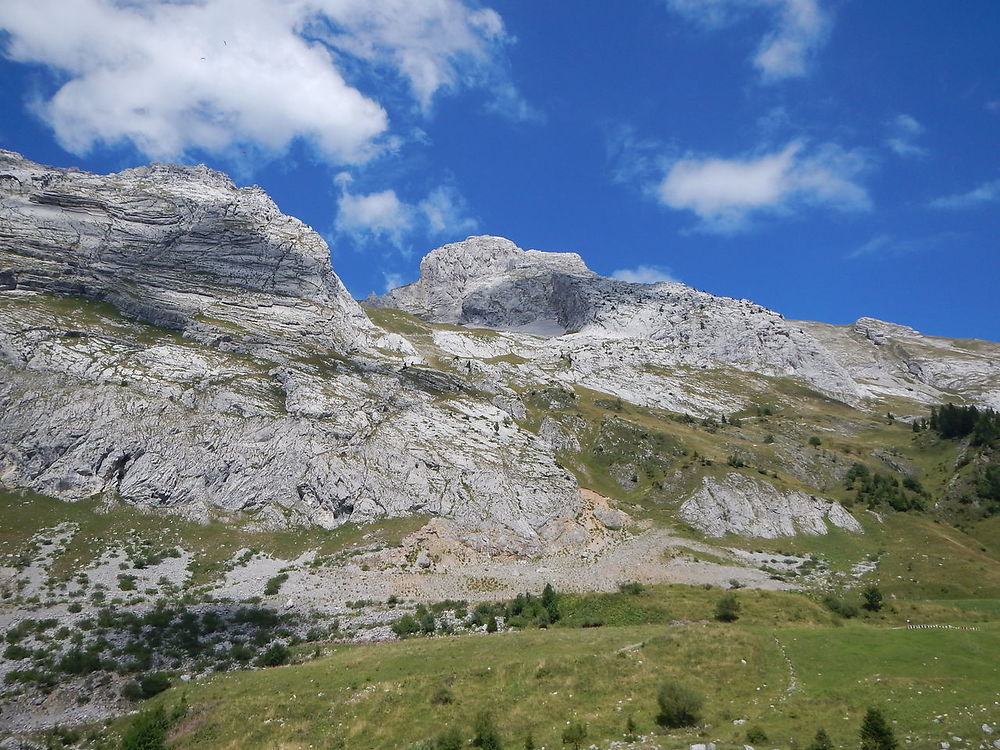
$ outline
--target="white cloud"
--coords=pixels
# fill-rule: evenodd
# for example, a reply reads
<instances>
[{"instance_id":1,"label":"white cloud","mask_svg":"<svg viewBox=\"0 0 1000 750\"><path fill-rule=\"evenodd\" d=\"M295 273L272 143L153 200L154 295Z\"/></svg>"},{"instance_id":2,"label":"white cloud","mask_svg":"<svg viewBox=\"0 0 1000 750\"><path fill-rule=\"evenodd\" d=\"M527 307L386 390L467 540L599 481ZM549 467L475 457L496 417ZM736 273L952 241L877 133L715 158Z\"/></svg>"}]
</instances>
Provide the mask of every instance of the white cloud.
<instances>
[{"instance_id":1,"label":"white cloud","mask_svg":"<svg viewBox=\"0 0 1000 750\"><path fill-rule=\"evenodd\" d=\"M347 174L340 174L337 179L341 186L335 229L360 244L368 244L374 241L386 241L401 250L405 249L408 238L419 232L435 237L461 238L475 230L478 224L477 220L469 215L466 201L456 189L450 186L441 186L434 189L423 200L413 203L403 202L392 189L366 194L353 194L348 189L351 179Z\"/></svg>"},{"instance_id":2,"label":"white cloud","mask_svg":"<svg viewBox=\"0 0 1000 750\"><path fill-rule=\"evenodd\" d=\"M819 0L666 0L667 6L672 10L708 28L715 28L736 23L749 13L757 11L769 12L773 18L773 28L761 39L752 62L766 83L786 78L803 76L808 72L809 64L816 51L826 41L831 23Z\"/></svg>"},{"instance_id":3,"label":"white cloud","mask_svg":"<svg viewBox=\"0 0 1000 750\"><path fill-rule=\"evenodd\" d=\"M692 211L701 219L703 230L724 233L733 232L745 228L750 218L757 214L788 212L801 205L818 205L840 210L863 210L871 207L867 191L854 180L866 166L859 153L847 151L834 144L825 144L809 151L801 141L793 141L780 151L737 159L687 157L673 162L655 193L663 204L673 209Z\"/></svg>"},{"instance_id":4,"label":"white cloud","mask_svg":"<svg viewBox=\"0 0 1000 750\"><path fill-rule=\"evenodd\" d=\"M927 155L927 150L915 143L915 139L925 131L925 127L909 114L900 114L888 123L889 135L886 140L886 145L899 156L906 157L918 157Z\"/></svg>"},{"instance_id":5,"label":"white cloud","mask_svg":"<svg viewBox=\"0 0 1000 750\"><path fill-rule=\"evenodd\" d=\"M452 235L457 236L470 233L476 230L478 226L478 221L470 215L468 206L464 198L453 187L443 186L432 190L427 197L419 202L417 207L425 220L429 233L436 235Z\"/></svg>"},{"instance_id":6,"label":"white cloud","mask_svg":"<svg viewBox=\"0 0 1000 750\"><path fill-rule=\"evenodd\" d=\"M611 275L613 278L628 282L646 284L654 284L664 282L676 282L669 268L653 265L640 265L631 269L619 269L614 271Z\"/></svg>"},{"instance_id":7,"label":"white cloud","mask_svg":"<svg viewBox=\"0 0 1000 750\"><path fill-rule=\"evenodd\" d=\"M1000 180L994 180L983 184L965 193L946 196L931 201L931 207L941 209L961 209L972 208L984 204L1000 201Z\"/></svg>"},{"instance_id":8,"label":"white cloud","mask_svg":"<svg viewBox=\"0 0 1000 750\"><path fill-rule=\"evenodd\" d=\"M141 3L123 0L4 0L0 5L0 28L9 34L5 55L14 61L46 65L63 81L52 96L40 98L34 105L66 149L82 155L98 144L131 143L152 158L174 159L198 149L223 155L237 145L279 154L297 137L310 141L325 160L352 165L369 159L386 142L390 119L382 105L357 82L375 76L404 82L410 97L426 112L436 93L464 86L510 87L495 59L508 41L500 18L493 10L471 8L462 0L413 3L408 0L150 0Z\"/></svg>"},{"instance_id":9,"label":"white cloud","mask_svg":"<svg viewBox=\"0 0 1000 750\"><path fill-rule=\"evenodd\" d=\"M412 209L399 200L394 190L389 190L363 195L354 195L344 190L338 201L338 211L335 223L336 230L362 240L367 239L386 239L398 248L402 246L404 236L409 232L413 224Z\"/></svg>"}]
</instances>

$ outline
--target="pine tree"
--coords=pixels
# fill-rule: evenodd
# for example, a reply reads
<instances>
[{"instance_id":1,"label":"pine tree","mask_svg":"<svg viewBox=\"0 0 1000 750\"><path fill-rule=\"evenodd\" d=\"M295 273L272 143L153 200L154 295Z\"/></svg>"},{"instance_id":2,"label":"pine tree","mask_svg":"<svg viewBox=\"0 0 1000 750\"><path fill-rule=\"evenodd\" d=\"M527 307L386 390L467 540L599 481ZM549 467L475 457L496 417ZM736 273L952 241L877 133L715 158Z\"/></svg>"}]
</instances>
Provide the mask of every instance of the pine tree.
<instances>
[{"instance_id":1,"label":"pine tree","mask_svg":"<svg viewBox=\"0 0 1000 750\"><path fill-rule=\"evenodd\" d=\"M881 712L875 708L869 708L863 720L860 732L861 745L859 750L897 750L898 743L891 727Z\"/></svg>"}]
</instances>

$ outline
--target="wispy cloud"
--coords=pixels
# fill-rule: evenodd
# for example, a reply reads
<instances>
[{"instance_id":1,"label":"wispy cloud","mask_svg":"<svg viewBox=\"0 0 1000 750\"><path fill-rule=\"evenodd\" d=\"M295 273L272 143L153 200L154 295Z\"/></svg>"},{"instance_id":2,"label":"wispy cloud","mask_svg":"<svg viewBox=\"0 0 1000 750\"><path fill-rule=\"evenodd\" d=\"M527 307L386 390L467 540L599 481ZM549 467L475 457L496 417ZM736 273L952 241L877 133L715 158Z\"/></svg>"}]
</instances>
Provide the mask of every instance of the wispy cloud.
<instances>
[{"instance_id":1,"label":"wispy cloud","mask_svg":"<svg viewBox=\"0 0 1000 750\"><path fill-rule=\"evenodd\" d=\"M924 126L911 116L905 113L898 115L887 124L889 134L885 142L888 147L899 156L906 157L921 157L927 154L927 149L919 145L915 141L925 130Z\"/></svg>"},{"instance_id":2,"label":"wispy cloud","mask_svg":"<svg viewBox=\"0 0 1000 750\"><path fill-rule=\"evenodd\" d=\"M665 0L670 9L707 28L714 28L734 24L755 11L768 12L772 17L772 27L759 42L752 61L765 83L806 75L817 50L826 41L831 24L829 13L825 11L820 0Z\"/></svg>"},{"instance_id":3,"label":"wispy cloud","mask_svg":"<svg viewBox=\"0 0 1000 750\"><path fill-rule=\"evenodd\" d=\"M479 223L469 212L467 203L458 191L450 186L438 186L422 200L412 203L401 200L393 189L363 194L355 194L350 191L351 177L343 172L337 179L341 187L341 194L338 200L335 228L338 232L351 238L358 244L365 245L378 241L387 242L400 250L406 250L409 238L418 232L434 237L461 238L475 230Z\"/></svg>"},{"instance_id":4,"label":"wispy cloud","mask_svg":"<svg viewBox=\"0 0 1000 750\"><path fill-rule=\"evenodd\" d=\"M878 234L845 255L846 259L856 259L864 257L898 257L937 249L947 246L951 246L963 240L967 236L959 232L943 232L919 238L901 238L888 234Z\"/></svg>"},{"instance_id":5,"label":"wispy cloud","mask_svg":"<svg viewBox=\"0 0 1000 750\"><path fill-rule=\"evenodd\" d=\"M401 286L405 283L401 274L389 272L384 272L382 273L384 284L383 292L387 293L392 290Z\"/></svg>"},{"instance_id":6,"label":"wispy cloud","mask_svg":"<svg viewBox=\"0 0 1000 750\"><path fill-rule=\"evenodd\" d=\"M62 146L81 155L98 145L129 143L151 158L178 159L196 150L223 156L247 147L269 154L282 153L295 138L309 142L322 159L339 165L365 162L392 142L387 101L409 100L426 114L438 94L470 87L485 88L513 107L520 100L505 72L504 49L511 41L498 14L469 0L438 0L428 4L405 0L201 0L197 2L93 0L7 0L0 4L0 30L8 33L3 55L14 61L44 65L58 74L60 86L34 103L35 110L52 128Z\"/></svg>"},{"instance_id":7,"label":"wispy cloud","mask_svg":"<svg viewBox=\"0 0 1000 750\"><path fill-rule=\"evenodd\" d=\"M1000 180L994 180L982 184L968 192L940 197L930 202L931 207L939 209L949 209L953 210L973 208L981 205L1000 201Z\"/></svg>"},{"instance_id":8,"label":"wispy cloud","mask_svg":"<svg viewBox=\"0 0 1000 750\"><path fill-rule=\"evenodd\" d=\"M733 159L693 156L680 159L672 164L656 191L657 198L670 209L692 211L701 220L701 230L718 233L731 233L747 228L752 218L758 215L789 213L802 206L820 206L841 211L867 210L872 205L867 190L856 180L867 164L860 152L845 150L835 144L824 144L811 150L801 141L793 141L777 152L755 154Z\"/></svg>"},{"instance_id":9,"label":"wispy cloud","mask_svg":"<svg viewBox=\"0 0 1000 750\"><path fill-rule=\"evenodd\" d=\"M678 281L673 275L669 268L663 266L653 265L640 265L634 268L619 269L614 271L611 275L613 278L628 282L646 284L653 284L665 282L674 282Z\"/></svg>"}]
</instances>

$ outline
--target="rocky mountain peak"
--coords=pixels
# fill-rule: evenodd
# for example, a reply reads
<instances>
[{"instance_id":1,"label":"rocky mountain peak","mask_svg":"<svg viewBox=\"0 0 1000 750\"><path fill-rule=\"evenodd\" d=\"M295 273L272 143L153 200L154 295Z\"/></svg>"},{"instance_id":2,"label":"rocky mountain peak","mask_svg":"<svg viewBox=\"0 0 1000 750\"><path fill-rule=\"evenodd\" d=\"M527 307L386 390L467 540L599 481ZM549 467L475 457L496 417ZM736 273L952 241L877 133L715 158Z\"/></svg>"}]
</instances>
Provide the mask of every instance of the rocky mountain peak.
<instances>
[{"instance_id":1,"label":"rocky mountain peak","mask_svg":"<svg viewBox=\"0 0 1000 750\"><path fill-rule=\"evenodd\" d=\"M109 302L128 315L207 339L216 338L235 321L277 342L305 335L340 348L357 346L371 325L331 268L329 249L319 234L295 218L284 215L260 187L238 188L227 176L206 167L155 164L106 175L42 166L6 150L0 157L0 269L6 288L76 295Z\"/></svg>"}]
</instances>

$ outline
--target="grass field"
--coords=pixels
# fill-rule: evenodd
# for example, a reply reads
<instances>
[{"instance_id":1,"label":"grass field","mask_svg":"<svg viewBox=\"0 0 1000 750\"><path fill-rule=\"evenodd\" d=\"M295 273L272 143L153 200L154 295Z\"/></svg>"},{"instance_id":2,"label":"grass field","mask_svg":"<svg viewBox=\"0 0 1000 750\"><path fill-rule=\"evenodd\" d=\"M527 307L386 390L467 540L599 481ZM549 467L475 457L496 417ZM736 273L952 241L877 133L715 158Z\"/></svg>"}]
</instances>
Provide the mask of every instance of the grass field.
<instances>
[{"instance_id":1,"label":"grass field","mask_svg":"<svg viewBox=\"0 0 1000 750\"><path fill-rule=\"evenodd\" d=\"M861 716L869 705L882 707L909 748L930 748L953 734L978 738L980 723L1000 721L1000 628L991 624L974 631L944 630L913 631L854 623L845 626L752 624L781 611L778 605L763 618L747 617L734 624L705 622L676 626L652 625L540 631L416 639L380 645L327 647L328 655L300 665L220 676L183 689L191 712L174 730L173 746L180 748L404 748L454 727L470 738L473 717L482 710L492 711L508 747L521 747L530 733L537 746L561 747L561 731L568 720L586 723L589 743L621 738L629 715L641 733L655 733L655 690L666 678L679 681L705 696L704 728L679 731L660 739L666 748L709 739L740 746L748 726L759 726L769 737L768 747L806 746L819 726L825 727L838 747L854 747ZM174 689L154 700L169 704L178 700L181 690Z\"/></svg>"}]
</instances>

